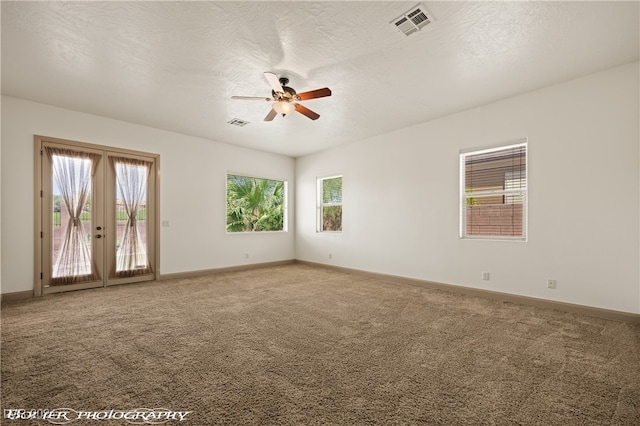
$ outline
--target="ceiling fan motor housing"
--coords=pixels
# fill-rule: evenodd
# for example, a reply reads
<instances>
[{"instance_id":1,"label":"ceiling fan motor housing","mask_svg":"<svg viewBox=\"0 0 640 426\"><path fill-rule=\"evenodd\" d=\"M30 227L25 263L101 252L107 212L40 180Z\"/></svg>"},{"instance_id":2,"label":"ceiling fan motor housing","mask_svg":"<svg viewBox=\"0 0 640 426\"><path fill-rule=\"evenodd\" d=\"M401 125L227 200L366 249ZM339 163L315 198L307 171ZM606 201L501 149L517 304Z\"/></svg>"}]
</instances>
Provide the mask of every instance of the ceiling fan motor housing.
<instances>
[{"instance_id":1,"label":"ceiling fan motor housing","mask_svg":"<svg viewBox=\"0 0 640 426\"><path fill-rule=\"evenodd\" d=\"M280 77L279 80L283 90L282 94L276 92L272 89L272 95L274 99L278 101L283 100L290 101L295 99L296 92L293 88L286 86L289 82L289 79L285 77Z\"/></svg>"}]
</instances>

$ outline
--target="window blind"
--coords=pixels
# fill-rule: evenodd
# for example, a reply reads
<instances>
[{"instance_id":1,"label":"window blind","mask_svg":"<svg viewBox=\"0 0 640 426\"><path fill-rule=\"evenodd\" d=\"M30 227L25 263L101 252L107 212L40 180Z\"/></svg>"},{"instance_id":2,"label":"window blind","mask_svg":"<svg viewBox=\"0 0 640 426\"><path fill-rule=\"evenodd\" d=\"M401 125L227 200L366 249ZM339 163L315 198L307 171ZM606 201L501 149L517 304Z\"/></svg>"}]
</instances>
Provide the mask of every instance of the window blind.
<instances>
[{"instance_id":1,"label":"window blind","mask_svg":"<svg viewBox=\"0 0 640 426\"><path fill-rule=\"evenodd\" d=\"M465 188L467 192L501 191L506 189L515 190L526 188L526 145L517 145L489 152L465 154Z\"/></svg>"},{"instance_id":2,"label":"window blind","mask_svg":"<svg viewBox=\"0 0 640 426\"><path fill-rule=\"evenodd\" d=\"M461 190L462 194L461 213L461 238L521 239L526 239L526 225L527 157L527 145L524 143L486 150L461 154Z\"/></svg>"}]
</instances>

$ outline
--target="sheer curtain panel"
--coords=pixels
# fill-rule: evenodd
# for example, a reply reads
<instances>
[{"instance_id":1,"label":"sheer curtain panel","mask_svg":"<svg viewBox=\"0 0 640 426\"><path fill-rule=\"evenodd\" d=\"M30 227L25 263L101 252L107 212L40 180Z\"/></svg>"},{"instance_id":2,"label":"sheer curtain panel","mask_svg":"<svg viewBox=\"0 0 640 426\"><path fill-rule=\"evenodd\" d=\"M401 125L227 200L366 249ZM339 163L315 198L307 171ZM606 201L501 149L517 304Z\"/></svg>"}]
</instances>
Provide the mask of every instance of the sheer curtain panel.
<instances>
[{"instance_id":1,"label":"sheer curtain panel","mask_svg":"<svg viewBox=\"0 0 640 426\"><path fill-rule=\"evenodd\" d=\"M147 191L149 174L153 163L142 160L123 157L110 157L116 180L116 261L115 277L119 278L145 274L152 272L148 256L146 237L147 231Z\"/></svg>"},{"instance_id":2,"label":"sheer curtain panel","mask_svg":"<svg viewBox=\"0 0 640 426\"><path fill-rule=\"evenodd\" d=\"M58 192L60 197L60 224L63 228L62 233L62 239L54 249L54 259L52 264L51 285L62 285L98 279L94 273L91 243L91 213L90 200L92 188L92 178L95 172L96 166L101 157L98 155L61 148L46 147L45 151L52 165L53 180L55 189L53 193Z\"/></svg>"}]
</instances>

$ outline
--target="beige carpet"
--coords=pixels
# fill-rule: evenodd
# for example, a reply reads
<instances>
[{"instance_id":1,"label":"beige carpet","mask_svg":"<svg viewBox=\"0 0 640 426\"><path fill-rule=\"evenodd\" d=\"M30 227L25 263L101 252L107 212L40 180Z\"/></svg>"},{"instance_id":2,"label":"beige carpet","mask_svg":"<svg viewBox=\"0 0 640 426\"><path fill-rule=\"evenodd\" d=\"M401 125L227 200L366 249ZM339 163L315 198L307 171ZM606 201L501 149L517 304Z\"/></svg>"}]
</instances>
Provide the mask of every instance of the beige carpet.
<instances>
[{"instance_id":1,"label":"beige carpet","mask_svg":"<svg viewBox=\"0 0 640 426\"><path fill-rule=\"evenodd\" d=\"M401 285L307 265L295 264L194 278L81 291L9 304L2 308L2 408L70 408L76 410L126 410L142 407L191 412L181 424L347 425L400 424L459 425L640 425L640 325L631 324L461 295L409 285ZM127 423L121 420L76 422L70 424L114 425ZM6 423L20 425L50 423L24 420Z\"/></svg>"}]
</instances>

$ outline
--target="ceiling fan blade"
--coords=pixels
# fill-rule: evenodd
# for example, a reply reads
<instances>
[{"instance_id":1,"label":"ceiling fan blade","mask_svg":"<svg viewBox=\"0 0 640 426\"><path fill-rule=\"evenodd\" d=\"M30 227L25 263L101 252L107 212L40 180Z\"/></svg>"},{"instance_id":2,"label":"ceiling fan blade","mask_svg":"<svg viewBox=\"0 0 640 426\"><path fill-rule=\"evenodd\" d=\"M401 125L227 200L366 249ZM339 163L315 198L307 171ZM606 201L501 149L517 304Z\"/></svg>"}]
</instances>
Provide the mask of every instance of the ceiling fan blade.
<instances>
[{"instance_id":1,"label":"ceiling fan blade","mask_svg":"<svg viewBox=\"0 0 640 426\"><path fill-rule=\"evenodd\" d=\"M332 93L330 89L325 87L325 88L318 89L301 93L298 93L297 96L301 101L311 99L324 97L331 96Z\"/></svg>"},{"instance_id":2,"label":"ceiling fan blade","mask_svg":"<svg viewBox=\"0 0 640 426\"><path fill-rule=\"evenodd\" d=\"M272 88L274 92L284 92L284 91L279 81L279 79L276 74L275 74L268 72L264 72L265 77L268 81Z\"/></svg>"},{"instance_id":3,"label":"ceiling fan blade","mask_svg":"<svg viewBox=\"0 0 640 426\"><path fill-rule=\"evenodd\" d=\"M264 117L264 121L271 121L277 116L277 112L272 108L265 118Z\"/></svg>"},{"instance_id":4,"label":"ceiling fan blade","mask_svg":"<svg viewBox=\"0 0 640 426\"><path fill-rule=\"evenodd\" d=\"M313 120L316 120L321 116L319 115L313 111L305 107L300 104L295 104L295 109L302 114Z\"/></svg>"},{"instance_id":5,"label":"ceiling fan blade","mask_svg":"<svg viewBox=\"0 0 640 426\"><path fill-rule=\"evenodd\" d=\"M268 101L272 101L272 99L271 98L261 97L257 97L239 96L233 96L230 98L238 100L255 100Z\"/></svg>"}]
</instances>

